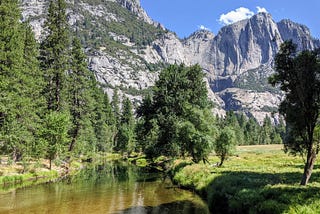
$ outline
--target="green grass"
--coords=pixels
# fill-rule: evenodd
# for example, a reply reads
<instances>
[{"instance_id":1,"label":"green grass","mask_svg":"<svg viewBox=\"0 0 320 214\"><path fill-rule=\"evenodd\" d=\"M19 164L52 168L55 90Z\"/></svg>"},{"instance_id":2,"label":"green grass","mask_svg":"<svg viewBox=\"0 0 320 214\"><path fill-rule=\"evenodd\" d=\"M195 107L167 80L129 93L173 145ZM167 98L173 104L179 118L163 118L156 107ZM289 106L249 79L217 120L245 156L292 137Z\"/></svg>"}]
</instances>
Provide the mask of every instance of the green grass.
<instances>
[{"instance_id":1,"label":"green grass","mask_svg":"<svg viewBox=\"0 0 320 214\"><path fill-rule=\"evenodd\" d=\"M299 185L303 170L303 163L300 157L289 156L283 152L281 145L270 145L268 146L247 146L239 147L237 153L226 161L222 167L217 167L213 165L220 160L214 156L210 156L210 164L190 164L190 162L182 161L176 162L173 170L173 177L174 181L182 186L193 189L203 196L207 200L211 212L216 213L320 213L320 172L319 165L316 165L310 180L309 185L305 187Z\"/></svg>"},{"instance_id":2,"label":"green grass","mask_svg":"<svg viewBox=\"0 0 320 214\"><path fill-rule=\"evenodd\" d=\"M24 187L34 185L51 181L58 179L60 175L57 171L51 170L53 171L43 171L21 174L2 176L0 176L0 193L3 192L8 192L15 189Z\"/></svg>"}]
</instances>

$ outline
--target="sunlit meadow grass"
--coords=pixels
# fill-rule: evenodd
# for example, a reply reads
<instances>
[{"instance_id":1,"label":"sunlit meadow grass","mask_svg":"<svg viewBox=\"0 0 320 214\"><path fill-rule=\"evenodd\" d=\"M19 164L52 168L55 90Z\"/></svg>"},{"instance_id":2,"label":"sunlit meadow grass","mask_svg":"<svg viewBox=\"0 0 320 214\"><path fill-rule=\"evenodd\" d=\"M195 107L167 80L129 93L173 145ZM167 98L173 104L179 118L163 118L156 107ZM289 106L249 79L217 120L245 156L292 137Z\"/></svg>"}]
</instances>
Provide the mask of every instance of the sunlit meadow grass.
<instances>
[{"instance_id":1,"label":"sunlit meadow grass","mask_svg":"<svg viewBox=\"0 0 320 214\"><path fill-rule=\"evenodd\" d=\"M222 167L216 167L215 163L219 162L218 157L212 155L209 160L210 164L191 164L187 161L176 161L173 172L174 176L174 181L182 186L193 189L203 196L208 202L210 208L213 213L320 213L320 172L319 165L316 165L308 186L304 187L299 185L300 180L303 172L303 161L301 157L290 156L284 153L281 145L268 145L266 146L248 146L238 147L236 154L228 159Z\"/></svg>"}]
</instances>

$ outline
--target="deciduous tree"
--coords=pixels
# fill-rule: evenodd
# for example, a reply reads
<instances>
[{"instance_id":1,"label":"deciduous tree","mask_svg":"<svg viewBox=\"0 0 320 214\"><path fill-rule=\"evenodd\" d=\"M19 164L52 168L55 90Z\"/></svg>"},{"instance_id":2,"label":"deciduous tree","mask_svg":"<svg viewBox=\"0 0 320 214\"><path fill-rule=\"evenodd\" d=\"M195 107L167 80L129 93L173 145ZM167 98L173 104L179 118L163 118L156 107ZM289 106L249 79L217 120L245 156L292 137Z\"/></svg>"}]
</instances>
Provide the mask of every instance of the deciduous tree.
<instances>
[{"instance_id":1,"label":"deciduous tree","mask_svg":"<svg viewBox=\"0 0 320 214\"><path fill-rule=\"evenodd\" d=\"M181 65L172 65L165 69L161 72L159 78L154 87L152 96L146 98L137 112L141 120L138 133L140 141L148 141L145 145L144 150L148 157L154 158L163 155L173 158L190 154L195 162L205 159L212 144L210 129L211 124L205 121L213 121L212 114L207 113L211 106L207 96L207 89L204 80L204 75L200 66L185 67L182 63Z\"/></svg>"},{"instance_id":2,"label":"deciduous tree","mask_svg":"<svg viewBox=\"0 0 320 214\"><path fill-rule=\"evenodd\" d=\"M303 51L299 53L296 53L296 46L290 41L286 41L281 45L281 49L275 58L275 65L276 73L268 79L272 85L280 85L280 87L286 94L285 99L281 102L279 110L284 117L287 125L286 134L284 141L286 151L288 151L294 154L301 154L305 159L305 164L303 176L301 180L301 185L306 185L310 178L319 150L320 145L318 140L315 140L315 129L318 125L320 102L320 80L319 82L320 66L319 57L316 52L310 51Z\"/></svg>"}]
</instances>

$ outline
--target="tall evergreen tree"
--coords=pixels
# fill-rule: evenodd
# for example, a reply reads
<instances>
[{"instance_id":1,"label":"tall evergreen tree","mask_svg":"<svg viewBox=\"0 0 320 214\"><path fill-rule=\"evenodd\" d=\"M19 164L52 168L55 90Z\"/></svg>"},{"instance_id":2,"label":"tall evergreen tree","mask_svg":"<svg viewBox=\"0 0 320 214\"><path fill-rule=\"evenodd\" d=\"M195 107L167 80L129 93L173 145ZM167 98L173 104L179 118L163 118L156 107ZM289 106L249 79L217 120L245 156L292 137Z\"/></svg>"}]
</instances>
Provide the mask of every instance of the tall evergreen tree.
<instances>
[{"instance_id":1,"label":"tall evergreen tree","mask_svg":"<svg viewBox=\"0 0 320 214\"><path fill-rule=\"evenodd\" d=\"M111 151L114 145L114 142L117 128L116 127L112 109L111 104L109 101L108 95L99 87L96 87L96 89L94 95L95 103L93 112L94 114L93 120L92 120L95 133L97 141L97 143L96 143L98 151Z\"/></svg>"},{"instance_id":2,"label":"tall evergreen tree","mask_svg":"<svg viewBox=\"0 0 320 214\"><path fill-rule=\"evenodd\" d=\"M119 127L116 139L116 145L115 150L118 151L122 152L122 153L126 151L130 153L131 152L132 152L135 146L135 126L133 113L133 109L131 101L124 94L122 101L122 110L121 114Z\"/></svg>"},{"instance_id":3,"label":"tall evergreen tree","mask_svg":"<svg viewBox=\"0 0 320 214\"><path fill-rule=\"evenodd\" d=\"M270 117L266 115L266 117L264 119L263 124L261 128L260 135L260 140L259 144L263 144L264 145L273 143L271 138L273 134L274 127L272 125Z\"/></svg>"},{"instance_id":4,"label":"tall evergreen tree","mask_svg":"<svg viewBox=\"0 0 320 214\"><path fill-rule=\"evenodd\" d=\"M120 120L120 124L130 124L128 125L133 126L134 122L133 107L131 102L129 98L124 95L122 101L122 110Z\"/></svg>"},{"instance_id":5,"label":"tall evergreen tree","mask_svg":"<svg viewBox=\"0 0 320 214\"><path fill-rule=\"evenodd\" d=\"M27 154L36 157L40 157L45 153L44 146L38 139L39 135L38 131L41 125L41 115L43 115L45 106L45 100L41 93L44 86L44 82L42 73L40 69L39 54L39 46L36 41L35 36L28 22L23 23L24 35L24 65L23 69L26 75L26 80L24 84L24 87L26 91L26 96L29 100L28 113L28 119L27 123L31 132L32 132L35 137L30 143L27 147Z\"/></svg>"},{"instance_id":6,"label":"tall evergreen tree","mask_svg":"<svg viewBox=\"0 0 320 214\"><path fill-rule=\"evenodd\" d=\"M115 118L115 123L117 127L119 126L120 122L120 114L121 116L120 109L120 101L118 88L116 88L113 92L113 94L111 104L113 112L113 114Z\"/></svg>"},{"instance_id":7,"label":"tall evergreen tree","mask_svg":"<svg viewBox=\"0 0 320 214\"><path fill-rule=\"evenodd\" d=\"M94 102L93 95L95 87L97 87L95 78L92 72L88 70L88 66L86 62L86 56L82 50L80 42L78 39L74 39L72 44L71 59L71 64L69 74L69 82L68 80L69 85L68 89L69 99L70 113L71 117L72 127L69 132L70 133L71 141L68 148L69 152L72 152L77 143L78 140L81 139L81 134L86 134L86 139L90 139L94 136L88 136L89 133L93 133L90 131L93 127L91 122L92 114L94 107Z\"/></svg>"},{"instance_id":8,"label":"tall evergreen tree","mask_svg":"<svg viewBox=\"0 0 320 214\"><path fill-rule=\"evenodd\" d=\"M245 127L244 131L245 141L247 145L255 145L259 143L259 125L256 120L252 117L250 117Z\"/></svg>"},{"instance_id":9,"label":"tall evergreen tree","mask_svg":"<svg viewBox=\"0 0 320 214\"><path fill-rule=\"evenodd\" d=\"M68 68L70 43L69 38L69 31L66 13L66 4L65 0L51 0L49 6L47 18L44 26L45 34L44 32L45 37L41 45L41 67L44 73L44 77L46 82L45 93L46 98L47 102L47 106L48 110L59 111L66 110L66 85L67 77L66 77Z\"/></svg>"},{"instance_id":10,"label":"tall evergreen tree","mask_svg":"<svg viewBox=\"0 0 320 214\"><path fill-rule=\"evenodd\" d=\"M245 140L243 139L245 138L243 129L242 128L239 123L239 121L240 117L232 111L228 111L226 114L225 120L223 126L227 126L232 127L235 133L238 146L239 145L243 145ZM243 121L242 122L243 124Z\"/></svg>"},{"instance_id":11,"label":"tall evergreen tree","mask_svg":"<svg viewBox=\"0 0 320 214\"><path fill-rule=\"evenodd\" d=\"M45 38L43 38L40 48L40 65L44 75L45 86L43 92L46 100L47 112L44 118L43 130L39 131L42 133L46 133L50 136L42 135L41 141L46 143L48 156L51 160L66 151L66 148L60 149L54 149L57 148L68 147L63 140L68 138L64 134L65 129L68 131L70 123L70 119L67 98L67 71L68 73L70 59L69 54L70 47L68 23L66 13L66 4L65 0L51 0L49 5L47 18L44 25L44 31ZM59 130L64 132L55 137L57 138L51 137L51 133L57 133Z\"/></svg>"},{"instance_id":12,"label":"tall evergreen tree","mask_svg":"<svg viewBox=\"0 0 320 214\"><path fill-rule=\"evenodd\" d=\"M36 54L36 48L29 30L24 28L20 21L21 14L17 0L5 0L0 2L0 74L0 141L3 148L1 150L11 155L14 160L21 158L25 154L28 147L34 140L34 132L36 128L33 120L37 117L32 92L37 96L39 91L36 85L37 80L33 75L38 73L37 63L35 58ZM28 64L24 64L28 61Z\"/></svg>"}]
</instances>

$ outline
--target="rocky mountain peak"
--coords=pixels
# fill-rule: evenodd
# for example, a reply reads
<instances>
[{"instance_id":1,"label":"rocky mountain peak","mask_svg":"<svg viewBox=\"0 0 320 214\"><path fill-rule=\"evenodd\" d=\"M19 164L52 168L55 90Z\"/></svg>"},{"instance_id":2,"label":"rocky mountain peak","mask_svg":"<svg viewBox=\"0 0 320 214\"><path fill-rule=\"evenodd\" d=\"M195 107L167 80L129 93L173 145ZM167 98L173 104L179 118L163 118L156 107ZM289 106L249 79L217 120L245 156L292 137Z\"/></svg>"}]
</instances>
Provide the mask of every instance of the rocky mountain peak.
<instances>
[{"instance_id":1,"label":"rocky mountain peak","mask_svg":"<svg viewBox=\"0 0 320 214\"><path fill-rule=\"evenodd\" d=\"M214 53L211 60L215 68L215 74L219 76L237 75L249 69L255 68L262 64L268 63L272 60L274 55L278 50L279 46L282 41L279 37L280 34L276 24L269 13L258 13L249 19L243 20L227 26L223 27L215 38L212 44L212 52Z\"/></svg>"},{"instance_id":2,"label":"rocky mountain peak","mask_svg":"<svg viewBox=\"0 0 320 214\"><path fill-rule=\"evenodd\" d=\"M140 0L116 0L121 6L127 9L132 13L136 15L138 17L143 21L156 26L160 24L158 23L153 21L142 8L140 2Z\"/></svg>"},{"instance_id":3,"label":"rocky mountain peak","mask_svg":"<svg viewBox=\"0 0 320 214\"><path fill-rule=\"evenodd\" d=\"M298 45L298 50L311 49L315 49L317 45L314 44L315 42L311 35L309 28L304 25L299 24L287 19L284 19L277 23L279 31L280 31L282 39L285 41L291 39L294 43Z\"/></svg>"},{"instance_id":4,"label":"rocky mountain peak","mask_svg":"<svg viewBox=\"0 0 320 214\"><path fill-rule=\"evenodd\" d=\"M190 40L199 39L204 41L211 40L214 38L214 34L210 31L205 29L202 29L198 30L190 35L186 40Z\"/></svg>"}]
</instances>

